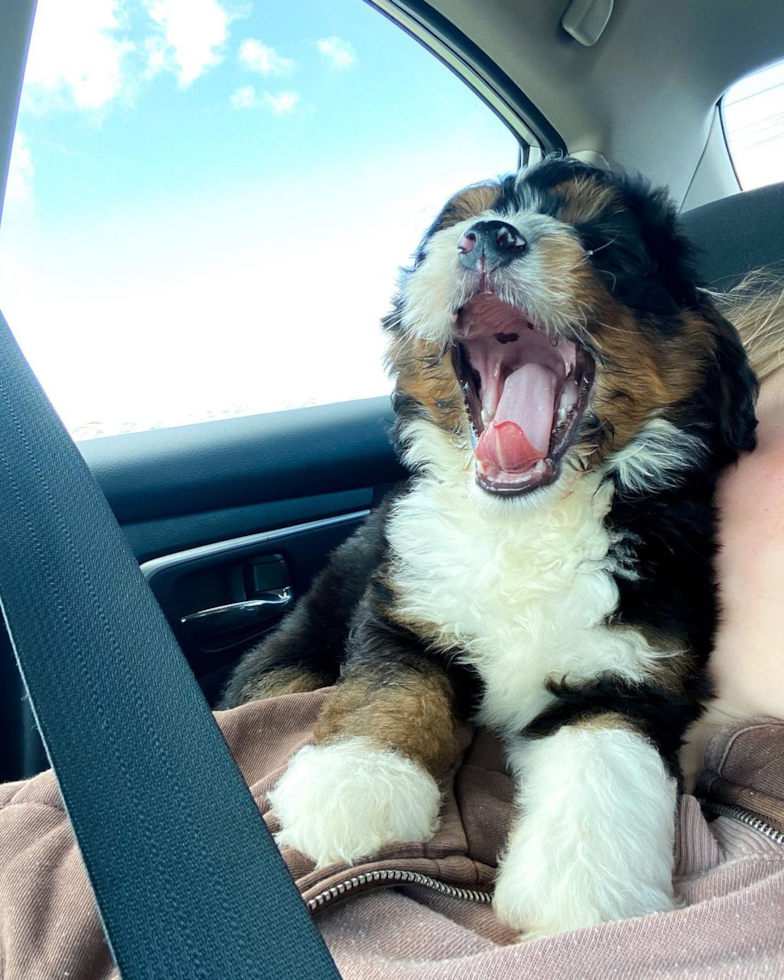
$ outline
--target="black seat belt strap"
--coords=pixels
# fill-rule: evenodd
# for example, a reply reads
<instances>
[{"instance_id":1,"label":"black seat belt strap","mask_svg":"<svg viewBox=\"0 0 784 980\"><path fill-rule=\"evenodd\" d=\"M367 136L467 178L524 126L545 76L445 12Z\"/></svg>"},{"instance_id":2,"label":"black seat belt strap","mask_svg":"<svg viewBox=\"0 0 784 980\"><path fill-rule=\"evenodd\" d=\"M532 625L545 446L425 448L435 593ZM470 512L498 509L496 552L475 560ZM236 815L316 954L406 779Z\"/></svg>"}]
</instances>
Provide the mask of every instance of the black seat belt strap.
<instances>
[{"instance_id":1,"label":"black seat belt strap","mask_svg":"<svg viewBox=\"0 0 784 980\"><path fill-rule=\"evenodd\" d=\"M84 860L111 948L124 978L232 978L319 979L339 976L335 967L274 844L192 674L96 482L44 394L0 314L0 603L32 705Z\"/></svg>"}]
</instances>

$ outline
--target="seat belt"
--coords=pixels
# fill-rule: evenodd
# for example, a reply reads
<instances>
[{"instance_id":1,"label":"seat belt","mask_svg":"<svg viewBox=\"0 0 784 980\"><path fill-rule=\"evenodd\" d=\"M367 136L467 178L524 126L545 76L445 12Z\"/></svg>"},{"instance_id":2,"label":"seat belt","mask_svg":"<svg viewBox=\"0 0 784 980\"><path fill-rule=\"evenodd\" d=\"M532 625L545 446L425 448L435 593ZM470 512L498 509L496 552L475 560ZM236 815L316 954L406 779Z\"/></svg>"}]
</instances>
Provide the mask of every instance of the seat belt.
<instances>
[{"instance_id":1,"label":"seat belt","mask_svg":"<svg viewBox=\"0 0 784 980\"><path fill-rule=\"evenodd\" d=\"M339 976L162 613L150 591L98 485L43 392L0 313L0 604L32 706L85 864L109 944L123 978L317 980Z\"/></svg>"}]
</instances>

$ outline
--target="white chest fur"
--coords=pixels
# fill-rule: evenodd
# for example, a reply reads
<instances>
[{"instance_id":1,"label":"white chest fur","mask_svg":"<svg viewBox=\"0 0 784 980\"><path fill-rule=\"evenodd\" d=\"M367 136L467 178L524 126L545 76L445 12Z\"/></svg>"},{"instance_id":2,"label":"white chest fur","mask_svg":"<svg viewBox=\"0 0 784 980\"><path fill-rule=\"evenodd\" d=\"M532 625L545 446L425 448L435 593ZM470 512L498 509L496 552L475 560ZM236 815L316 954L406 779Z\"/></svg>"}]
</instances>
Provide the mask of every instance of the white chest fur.
<instances>
[{"instance_id":1,"label":"white chest fur","mask_svg":"<svg viewBox=\"0 0 784 980\"><path fill-rule=\"evenodd\" d=\"M574 474L572 490L539 504L484 500L470 481L446 484L425 476L395 507L387 530L393 556L392 578L405 618L438 635L437 645L477 668L486 688L478 719L481 723L512 733L524 727L553 699L544 686L547 677L586 679L608 670L635 681L641 679L658 655L637 631L606 627L606 617L618 606L618 591L612 574L617 566L609 553L612 541L603 521L611 505L612 485L600 486L596 475Z\"/></svg>"}]
</instances>

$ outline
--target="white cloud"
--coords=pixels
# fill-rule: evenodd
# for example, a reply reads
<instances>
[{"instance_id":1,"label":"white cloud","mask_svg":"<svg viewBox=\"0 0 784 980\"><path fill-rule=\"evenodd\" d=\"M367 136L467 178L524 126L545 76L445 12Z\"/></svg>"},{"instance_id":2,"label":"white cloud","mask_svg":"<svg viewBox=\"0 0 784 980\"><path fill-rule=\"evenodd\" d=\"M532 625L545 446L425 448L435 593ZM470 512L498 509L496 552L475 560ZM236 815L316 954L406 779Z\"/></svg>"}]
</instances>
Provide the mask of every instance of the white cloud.
<instances>
[{"instance_id":1,"label":"white cloud","mask_svg":"<svg viewBox=\"0 0 784 980\"><path fill-rule=\"evenodd\" d=\"M228 35L228 26L232 18L228 11L216 0L144 0L144 4L156 28L156 34L147 40L146 45L148 73L152 75L162 70L168 70L176 74L181 87L189 86L208 69L220 63L223 58L222 50Z\"/></svg>"},{"instance_id":2,"label":"white cloud","mask_svg":"<svg viewBox=\"0 0 784 980\"><path fill-rule=\"evenodd\" d=\"M293 60L280 55L272 48L255 39L250 38L243 41L239 50L239 60L246 68L264 75L273 75L277 76L289 74L294 70L295 64Z\"/></svg>"},{"instance_id":3,"label":"white cloud","mask_svg":"<svg viewBox=\"0 0 784 980\"><path fill-rule=\"evenodd\" d=\"M287 91L276 95L266 92L263 93L262 100L272 111L274 115L279 116L290 115L295 111L300 101L300 97L298 93L294 91Z\"/></svg>"},{"instance_id":4,"label":"white cloud","mask_svg":"<svg viewBox=\"0 0 784 980\"><path fill-rule=\"evenodd\" d=\"M25 137L21 132L17 132L14 137L5 200L6 205L27 206L32 205L32 183L34 171L30 150Z\"/></svg>"},{"instance_id":5,"label":"white cloud","mask_svg":"<svg viewBox=\"0 0 784 980\"><path fill-rule=\"evenodd\" d=\"M241 109L252 108L258 104L258 98L254 86L248 85L238 88L230 97L230 104L235 109Z\"/></svg>"},{"instance_id":6,"label":"white cloud","mask_svg":"<svg viewBox=\"0 0 784 980\"><path fill-rule=\"evenodd\" d=\"M343 70L348 69L356 60L356 52L351 42L336 36L331 36L317 41L317 47L322 56L332 69Z\"/></svg>"},{"instance_id":7,"label":"white cloud","mask_svg":"<svg viewBox=\"0 0 784 980\"><path fill-rule=\"evenodd\" d=\"M97 110L107 105L121 94L127 82L126 57L135 47L129 40L116 36L124 25L122 0L80 0L76 3L65 3L61 0L39 0L37 7L25 77L25 104L34 111L42 111L52 106L73 105L80 109Z\"/></svg>"},{"instance_id":8,"label":"white cloud","mask_svg":"<svg viewBox=\"0 0 784 980\"><path fill-rule=\"evenodd\" d=\"M300 94L295 91L287 91L276 94L265 91L259 95L253 85L246 85L239 88L231 95L229 100L232 107L237 110L249 109L262 107L268 109L276 116L285 116L294 114L300 106Z\"/></svg>"}]
</instances>

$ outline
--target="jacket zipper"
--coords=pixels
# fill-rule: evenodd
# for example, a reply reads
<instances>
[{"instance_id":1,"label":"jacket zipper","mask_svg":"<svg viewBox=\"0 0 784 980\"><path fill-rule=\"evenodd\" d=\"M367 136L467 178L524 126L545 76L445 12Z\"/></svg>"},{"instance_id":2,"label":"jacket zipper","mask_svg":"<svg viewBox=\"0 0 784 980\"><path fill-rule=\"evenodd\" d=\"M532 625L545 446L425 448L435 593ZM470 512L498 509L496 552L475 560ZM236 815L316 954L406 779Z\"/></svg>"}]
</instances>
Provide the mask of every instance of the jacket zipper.
<instances>
[{"instance_id":1,"label":"jacket zipper","mask_svg":"<svg viewBox=\"0 0 784 980\"><path fill-rule=\"evenodd\" d=\"M376 884L385 887L406 884L424 887L451 898L485 904L492 903L492 893L451 886L424 874L402 870L380 870L356 875L325 890L308 900L307 907L311 913L319 911L336 900L363 886ZM755 812L733 804L723 804L705 800L700 800L702 808L713 814L739 820L778 844L784 845L784 833L777 830Z\"/></svg>"},{"instance_id":2,"label":"jacket zipper","mask_svg":"<svg viewBox=\"0 0 784 980\"><path fill-rule=\"evenodd\" d=\"M319 911L335 900L365 885L376 884L387 887L403 884L411 884L425 887L448 897L485 904L492 903L492 893L455 887L423 874L401 870L380 870L356 875L325 890L307 901L307 906L310 912Z\"/></svg>"},{"instance_id":3,"label":"jacket zipper","mask_svg":"<svg viewBox=\"0 0 784 980\"><path fill-rule=\"evenodd\" d=\"M702 808L715 815L727 817L743 822L778 844L784 845L784 834L773 827L758 813L733 804L724 804L706 800L700 800Z\"/></svg>"}]
</instances>

